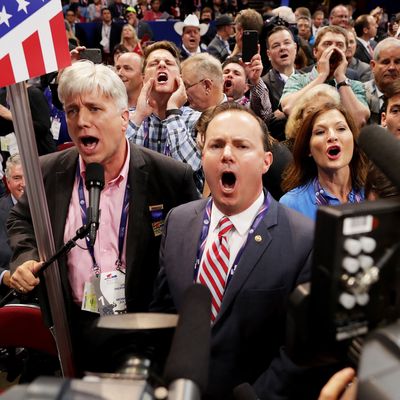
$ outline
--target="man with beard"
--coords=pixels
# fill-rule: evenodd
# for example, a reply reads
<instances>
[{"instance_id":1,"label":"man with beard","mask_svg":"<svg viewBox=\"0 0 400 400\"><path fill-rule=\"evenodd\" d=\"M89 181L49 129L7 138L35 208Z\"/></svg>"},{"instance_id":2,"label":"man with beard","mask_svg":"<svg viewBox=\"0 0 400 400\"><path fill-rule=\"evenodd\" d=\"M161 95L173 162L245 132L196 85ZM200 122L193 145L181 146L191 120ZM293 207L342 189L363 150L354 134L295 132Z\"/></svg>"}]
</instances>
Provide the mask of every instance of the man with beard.
<instances>
[{"instance_id":1,"label":"man with beard","mask_svg":"<svg viewBox=\"0 0 400 400\"><path fill-rule=\"evenodd\" d=\"M267 124L272 114L268 90L265 84L261 78L263 68L260 55L256 54L252 58L250 63L244 63L237 57L228 58L222 65L224 82L224 92L229 101L234 101L242 105L249 107ZM245 96L248 91L250 92L249 98Z\"/></svg>"}]
</instances>

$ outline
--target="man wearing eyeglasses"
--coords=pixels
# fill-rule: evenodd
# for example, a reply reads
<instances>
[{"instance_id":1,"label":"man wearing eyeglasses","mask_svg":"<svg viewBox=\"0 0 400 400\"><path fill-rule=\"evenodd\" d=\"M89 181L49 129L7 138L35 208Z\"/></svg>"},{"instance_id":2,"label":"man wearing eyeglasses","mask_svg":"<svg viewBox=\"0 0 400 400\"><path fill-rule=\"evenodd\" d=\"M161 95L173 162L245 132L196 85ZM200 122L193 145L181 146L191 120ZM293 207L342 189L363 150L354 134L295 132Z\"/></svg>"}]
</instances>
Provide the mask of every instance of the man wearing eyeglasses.
<instances>
[{"instance_id":1,"label":"man wearing eyeglasses","mask_svg":"<svg viewBox=\"0 0 400 400\"><path fill-rule=\"evenodd\" d=\"M203 182L200 152L197 147L196 142L194 126L201 114L189 107L184 106L187 100L186 90L182 78L179 57L179 51L173 43L166 41L161 41L146 47L142 68L144 84L137 101L136 109L130 113L130 117L128 139L133 142L188 164L192 167L197 188L202 192Z\"/></svg>"},{"instance_id":2,"label":"man wearing eyeglasses","mask_svg":"<svg viewBox=\"0 0 400 400\"><path fill-rule=\"evenodd\" d=\"M227 100L227 98L224 94L223 89L223 77L221 64L219 60L207 53L200 53L189 58L182 63L182 78L186 91L187 99L192 109L202 112L211 107L213 107Z\"/></svg>"}]
</instances>

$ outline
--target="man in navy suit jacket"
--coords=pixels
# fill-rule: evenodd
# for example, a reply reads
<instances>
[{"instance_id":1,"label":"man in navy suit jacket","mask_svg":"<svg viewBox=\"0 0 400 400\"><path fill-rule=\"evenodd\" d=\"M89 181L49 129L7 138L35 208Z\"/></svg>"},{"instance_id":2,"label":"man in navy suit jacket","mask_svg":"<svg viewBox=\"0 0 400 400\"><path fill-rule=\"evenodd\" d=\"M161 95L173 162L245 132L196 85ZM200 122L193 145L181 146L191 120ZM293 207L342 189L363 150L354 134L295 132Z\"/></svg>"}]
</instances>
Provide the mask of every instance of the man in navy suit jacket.
<instances>
[{"instance_id":1,"label":"man in navy suit jacket","mask_svg":"<svg viewBox=\"0 0 400 400\"><path fill-rule=\"evenodd\" d=\"M205 260L217 236L217 222L224 216L229 218L234 227L227 236L229 250L229 271L223 279L222 301L219 311L213 310L210 369L208 389L204 399L232 399L232 389L243 382L251 382L260 398L274 398L274 394L285 392L289 387L280 381L287 370L286 366L294 367L287 358L280 357L280 350L285 338L285 323L288 297L295 287L309 278L309 274L313 237L313 223L278 203L263 189L262 176L269 168L272 162L271 147L265 125L249 109L234 103L222 103L214 109L206 111L201 118L199 128L204 172L212 194L210 198L188 203L172 210L167 218L160 251L160 268L154 300L151 308L155 311L181 310L183 293L193 282L199 282L206 271Z\"/></svg>"}]
</instances>

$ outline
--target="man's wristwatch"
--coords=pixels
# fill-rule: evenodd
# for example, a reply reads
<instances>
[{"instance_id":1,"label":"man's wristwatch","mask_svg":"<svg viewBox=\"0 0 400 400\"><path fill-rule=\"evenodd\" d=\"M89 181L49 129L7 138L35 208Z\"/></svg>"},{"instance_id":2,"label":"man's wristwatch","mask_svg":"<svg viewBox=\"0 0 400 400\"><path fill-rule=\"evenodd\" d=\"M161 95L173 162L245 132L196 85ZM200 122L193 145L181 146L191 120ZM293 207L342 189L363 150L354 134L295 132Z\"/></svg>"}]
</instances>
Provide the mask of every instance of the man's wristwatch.
<instances>
[{"instance_id":1,"label":"man's wristwatch","mask_svg":"<svg viewBox=\"0 0 400 400\"><path fill-rule=\"evenodd\" d=\"M336 84L336 88L338 89L343 86L352 86L350 85L350 81L347 77L345 80L340 82Z\"/></svg>"}]
</instances>

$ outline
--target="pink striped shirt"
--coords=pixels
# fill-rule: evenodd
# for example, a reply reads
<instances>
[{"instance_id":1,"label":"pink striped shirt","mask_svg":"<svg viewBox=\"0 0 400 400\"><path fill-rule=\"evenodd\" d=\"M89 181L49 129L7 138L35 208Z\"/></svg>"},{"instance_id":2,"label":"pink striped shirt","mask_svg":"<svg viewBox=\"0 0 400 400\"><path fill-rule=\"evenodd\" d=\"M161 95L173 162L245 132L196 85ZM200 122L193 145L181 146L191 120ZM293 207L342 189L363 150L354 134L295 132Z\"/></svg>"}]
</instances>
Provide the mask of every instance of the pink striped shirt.
<instances>
[{"instance_id":1,"label":"pink striped shirt","mask_svg":"<svg viewBox=\"0 0 400 400\"><path fill-rule=\"evenodd\" d=\"M126 160L117 178L107 183L101 193L100 202L101 215L97 237L94 248L94 255L101 272L108 272L116 269L116 262L118 258L118 236L124 197L129 171L130 148L127 143L128 150ZM67 257L67 261L69 281L72 289L73 299L76 303L81 304L83 296L83 291L85 282L90 281L94 274L93 269L93 262L84 239L77 242L77 246L72 249ZM77 176L74 183L67 219L64 232L64 243L74 236L78 228L82 226L82 218L78 192L79 180ZM86 166L79 155L80 175L85 183ZM125 269L126 261L125 257L126 247L126 236L125 234L122 256L122 269ZM84 184L83 187L87 208L89 205L89 196Z\"/></svg>"}]
</instances>

